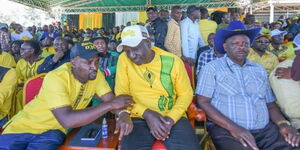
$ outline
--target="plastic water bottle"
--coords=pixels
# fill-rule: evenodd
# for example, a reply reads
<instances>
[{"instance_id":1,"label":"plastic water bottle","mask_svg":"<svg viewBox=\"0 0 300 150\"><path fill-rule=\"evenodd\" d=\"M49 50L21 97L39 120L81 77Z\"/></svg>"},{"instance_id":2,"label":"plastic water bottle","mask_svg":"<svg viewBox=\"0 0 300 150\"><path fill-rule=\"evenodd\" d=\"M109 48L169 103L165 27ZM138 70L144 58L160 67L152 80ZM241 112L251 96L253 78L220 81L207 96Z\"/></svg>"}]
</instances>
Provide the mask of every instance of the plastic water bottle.
<instances>
[{"instance_id":1,"label":"plastic water bottle","mask_svg":"<svg viewBox=\"0 0 300 150\"><path fill-rule=\"evenodd\" d=\"M108 127L105 117L102 122L102 138L108 138Z\"/></svg>"}]
</instances>

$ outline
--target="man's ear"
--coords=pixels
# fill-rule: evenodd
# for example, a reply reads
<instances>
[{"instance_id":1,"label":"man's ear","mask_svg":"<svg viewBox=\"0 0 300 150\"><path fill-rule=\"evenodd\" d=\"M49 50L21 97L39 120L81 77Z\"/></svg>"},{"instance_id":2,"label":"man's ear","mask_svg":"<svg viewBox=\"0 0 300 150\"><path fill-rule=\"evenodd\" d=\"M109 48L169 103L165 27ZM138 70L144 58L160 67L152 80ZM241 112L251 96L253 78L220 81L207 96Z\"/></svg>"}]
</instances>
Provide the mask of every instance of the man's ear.
<instances>
[{"instance_id":1,"label":"man's ear","mask_svg":"<svg viewBox=\"0 0 300 150\"><path fill-rule=\"evenodd\" d=\"M153 46L151 44L151 40L152 39L148 38L146 40L149 47Z\"/></svg>"},{"instance_id":2,"label":"man's ear","mask_svg":"<svg viewBox=\"0 0 300 150\"><path fill-rule=\"evenodd\" d=\"M226 53L227 51L228 46L227 48L228 45L225 43L223 43L223 47L225 51Z\"/></svg>"},{"instance_id":3,"label":"man's ear","mask_svg":"<svg viewBox=\"0 0 300 150\"><path fill-rule=\"evenodd\" d=\"M150 43L151 45L151 40L152 39L148 38L146 39L147 43Z\"/></svg>"},{"instance_id":4,"label":"man's ear","mask_svg":"<svg viewBox=\"0 0 300 150\"><path fill-rule=\"evenodd\" d=\"M77 57L75 57L71 59L70 63L72 68L76 68L77 61L76 63Z\"/></svg>"}]
</instances>

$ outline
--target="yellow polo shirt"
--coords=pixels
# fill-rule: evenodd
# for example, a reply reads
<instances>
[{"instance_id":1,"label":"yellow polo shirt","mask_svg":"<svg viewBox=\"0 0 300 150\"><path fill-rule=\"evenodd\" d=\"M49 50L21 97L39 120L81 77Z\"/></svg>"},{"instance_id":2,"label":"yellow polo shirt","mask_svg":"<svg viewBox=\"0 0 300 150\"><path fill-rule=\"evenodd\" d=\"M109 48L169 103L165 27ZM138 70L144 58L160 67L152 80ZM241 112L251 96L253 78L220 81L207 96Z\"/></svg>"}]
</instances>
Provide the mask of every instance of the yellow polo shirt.
<instances>
[{"instance_id":1,"label":"yellow polo shirt","mask_svg":"<svg viewBox=\"0 0 300 150\"><path fill-rule=\"evenodd\" d=\"M279 62L281 62L288 59L291 59L295 57L295 52L293 46L288 46L283 44L279 46L279 50L275 50L273 46L270 43L269 47L269 51L278 57Z\"/></svg>"},{"instance_id":2,"label":"yellow polo shirt","mask_svg":"<svg viewBox=\"0 0 300 150\"><path fill-rule=\"evenodd\" d=\"M7 116L10 110L12 102L12 98L16 87L17 82L16 77L17 79L17 74L15 69L11 68L5 75L0 83L0 116L0 120Z\"/></svg>"},{"instance_id":3,"label":"yellow polo shirt","mask_svg":"<svg viewBox=\"0 0 300 150\"><path fill-rule=\"evenodd\" d=\"M73 110L80 110L86 108L95 94L101 97L103 95L111 92L111 90L105 79L104 75L99 71L95 80L91 80L84 84L80 83L73 75L71 71L71 67L70 63L66 63L55 70L48 73L44 79L44 81L40 91L36 98L26 105L23 110L13 117L5 126L4 134L11 133L28 133L39 134L49 130L54 130L58 129L65 133L66 133L67 129L63 128L52 113L51 110L58 108L67 106L71 106Z\"/></svg>"},{"instance_id":4,"label":"yellow polo shirt","mask_svg":"<svg viewBox=\"0 0 300 150\"><path fill-rule=\"evenodd\" d=\"M164 116L168 116L174 120L175 122L185 115L187 109L192 100L193 94L193 90L190 84L190 82L182 60L174 54L167 52L157 47L153 46L151 49L155 52L155 56L153 60L149 63L140 65L137 65L130 60L125 52L119 56L117 71L116 76L116 80L115 91L116 95L126 94L131 95L135 103L131 111L131 117L135 117L142 118L143 114L146 109L150 109L159 113ZM170 67L172 69L167 71L162 69L162 59L173 59L173 66L172 63L167 63L167 68ZM170 96L169 92L173 92L172 98L168 97ZM168 84L162 84L164 83L170 83ZM172 82L165 82L170 81Z\"/></svg>"},{"instance_id":5,"label":"yellow polo shirt","mask_svg":"<svg viewBox=\"0 0 300 150\"><path fill-rule=\"evenodd\" d=\"M2 52L0 55L0 66L2 66L10 68L14 68L16 67L16 63L12 55L6 52Z\"/></svg>"},{"instance_id":6,"label":"yellow polo shirt","mask_svg":"<svg viewBox=\"0 0 300 150\"><path fill-rule=\"evenodd\" d=\"M248 59L250 59L252 61L262 65L266 70L269 75L273 69L277 66L279 62L278 63L278 58L273 54L272 53L267 51L261 56L251 48L248 55Z\"/></svg>"}]
</instances>

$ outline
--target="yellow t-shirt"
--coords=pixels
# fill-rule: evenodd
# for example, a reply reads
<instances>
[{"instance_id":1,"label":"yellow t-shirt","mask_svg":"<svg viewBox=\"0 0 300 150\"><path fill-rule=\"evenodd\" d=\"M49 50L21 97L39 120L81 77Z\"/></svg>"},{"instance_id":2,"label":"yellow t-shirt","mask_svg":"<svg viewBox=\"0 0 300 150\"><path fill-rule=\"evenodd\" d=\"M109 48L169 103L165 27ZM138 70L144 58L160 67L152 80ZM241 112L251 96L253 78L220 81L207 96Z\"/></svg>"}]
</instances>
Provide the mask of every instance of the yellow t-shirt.
<instances>
[{"instance_id":1,"label":"yellow t-shirt","mask_svg":"<svg viewBox=\"0 0 300 150\"><path fill-rule=\"evenodd\" d=\"M71 67L70 63L66 63L55 70L50 72L45 76L43 84L39 93L36 98L26 105L23 110L13 117L5 126L4 134L11 133L28 133L39 134L49 130L54 130L58 129L65 133L67 129L63 128L52 113L51 110L58 108L67 106L71 106L73 110L78 110L86 108L90 102L95 93L100 97L105 94L111 92L111 90L105 79L104 75L99 71L95 80L91 80L84 84L80 83L77 79L75 79L71 71Z\"/></svg>"},{"instance_id":2,"label":"yellow t-shirt","mask_svg":"<svg viewBox=\"0 0 300 150\"><path fill-rule=\"evenodd\" d=\"M35 62L32 64L31 64L23 59L20 59L17 64L16 70L18 74L18 83L24 83L29 79L32 77L36 76L38 74L37 71L38 67L44 62L44 59L38 60L40 61Z\"/></svg>"},{"instance_id":3,"label":"yellow t-shirt","mask_svg":"<svg viewBox=\"0 0 300 150\"><path fill-rule=\"evenodd\" d=\"M171 53L165 51L156 47L150 48L155 52L155 56L153 60L149 63L140 65L137 65L130 60L127 56L126 53L122 53L119 57L117 68L116 79L115 91L116 95L127 94L132 96L135 103L131 111L131 117L135 117L142 118L143 113L146 109L150 109L159 113L164 116L168 116L176 122L183 116L184 116L187 109L192 100L193 95L193 91L186 71L183 63L181 59L175 55ZM171 70L167 71L162 69L162 59L167 59L173 59L173 66L170 62L165 66L172 66ZM169 92L174 93L170 99ZM168 93L166 89L170 89ZM163 84L162 82L170 84ZM170 81L172 82L165 82Z\"/></svg>"},{"instance_id":4,"label":"yellow t-shirt","mask_svg":"<svg viewBox=\"0 0 300 150\"><path fill-rule=\"evenodd\" d=\"M216 31L218 27L217 23L214 21L206 19L201 19L203 20L200 20L198 24L199 24L199 30L201 34L202 38L206 45L208 45L208 40L207 42L208 36L211 33L216 33Z\"/></svg>"},{"instance_id":5,"label":"yellow t-shirt","mask_svg":"<svg viewBox=\"0 0 300 150\"><path fill-rule=\"evenodd\" d=\"M278 58L273 54L267 51L261 56L251 48L250 50L247 58L254 62L255 62L262 65L266 70L269 75L273 69L277 66L279 62L278 63Z\"/></svg>"},{"instance_id":6,"label":"yellow t-shirt","mask_svg":"<svg viewBox=\"0 0 300 150\"><path fill-rule=\"evenodd\" d=\"M44 62L44 59L42 59L38 61L31 64L23 59L20 59L17 64L16 70L17 72L18 78L18 86L16 90L16 99L14 102L12 107L10 116L13 116L23 109L24 105L23 94L23 86L20 86L23 84L29 79L37 75L38 75L37 70L40 65Z\"/></svg>"},{"instance_id":7,"label":"yellow t-shirt","mask_svg":"<svg viewBox=\"0 0 300 150\"><path fill-rule=\"evenodd\" d=\"M56 53L56 52L53 46L49 47L46 47L42 49L42 52L41 57L45 57L44 58L48 57L48 56Z\"/></svg>"},{"instance_id":8,"label":"yellow t-shirt","mask_svg":"<svg viewBox=\"0 0 300 150\"><path fill-rule=\"evenodd\" d=\"M51 54L55 54L56 52L54 46L52 46L48 47L42 48L44 49L42 50L48 52L51 56Z\"/></svg>"},{"instance_id":9,"label":"yellow t-shirt","mask_svg":"<svg viewBox=\"0 0 300 150\"><path fill-rule=\"evenodd\" d=\"M13 56L6 52L2 52L2 54L0 54L0 66L2 66L10 68L14 68L16 67L16 63L13 57Z\"/></svg>"},{"instance_id":10,"label":"yellow t-shirt","mask_svg":"<svg viewBox=\"0 0 300 150\"><path fill-rule=\"evenodd\" d=\"M16 86L17 82L16 77L17 79L17 74L15 69L11 68L5 75L0 83L0 116L0 120L6 116L7 116L10 110L12 102L12 97L14 93Z\"/></svg>"},{"instance_id":11,"label":"yellow t-shirt","mask_svg":"<svg viewBox=\"0 0 300 150\"><path fill-rule=\"evenodd\" d=\"M281 45L279 46L279 50L275 50L271 44L269 46L269 51L278 57L279 62L281 62L285 60L294 58L295 56L295 52L293 46Z\"/></svg>"}]
</instances>

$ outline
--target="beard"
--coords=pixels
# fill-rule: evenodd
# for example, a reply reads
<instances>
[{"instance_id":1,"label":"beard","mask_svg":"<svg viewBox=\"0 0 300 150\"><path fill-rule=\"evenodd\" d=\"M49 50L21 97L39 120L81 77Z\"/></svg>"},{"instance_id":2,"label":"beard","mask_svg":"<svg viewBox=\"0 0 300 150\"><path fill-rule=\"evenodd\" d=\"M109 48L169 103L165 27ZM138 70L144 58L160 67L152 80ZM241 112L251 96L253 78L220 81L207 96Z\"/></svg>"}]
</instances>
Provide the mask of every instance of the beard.
<instances>
[{"instance_id":1,"label":"beard","mask_svg":"<svg viewBox=\"0 0 300 150\"><path fill-rule=\"evenodd\" d=\"M97 76L97 71L91 71L88 76L90 77L87 79L91 80L95 80Z\"/></svg>"}]
</instances>

